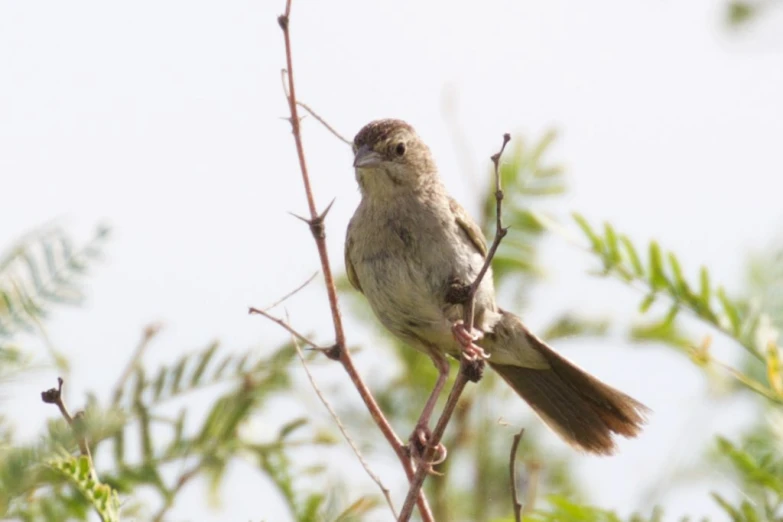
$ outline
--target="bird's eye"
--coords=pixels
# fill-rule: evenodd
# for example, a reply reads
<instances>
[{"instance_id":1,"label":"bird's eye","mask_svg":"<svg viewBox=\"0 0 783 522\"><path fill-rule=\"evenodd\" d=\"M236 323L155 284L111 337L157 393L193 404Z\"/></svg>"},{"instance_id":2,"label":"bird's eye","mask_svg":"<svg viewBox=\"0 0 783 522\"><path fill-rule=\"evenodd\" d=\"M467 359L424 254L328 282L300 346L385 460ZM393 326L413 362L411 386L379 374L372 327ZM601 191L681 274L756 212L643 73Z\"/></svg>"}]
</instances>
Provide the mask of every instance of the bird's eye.
<instances>
[{"instance_id":1,"label":"bird's eye","mask_svg":"<svg viewBox=\"0 0 783 522\"><path fill-rule=\"evenodd\" d=\"M406 149L405 144L401 142L396 145L395 149L395 153L400 157L404 155L406 151Z\"/></svg>"}]
</instances>

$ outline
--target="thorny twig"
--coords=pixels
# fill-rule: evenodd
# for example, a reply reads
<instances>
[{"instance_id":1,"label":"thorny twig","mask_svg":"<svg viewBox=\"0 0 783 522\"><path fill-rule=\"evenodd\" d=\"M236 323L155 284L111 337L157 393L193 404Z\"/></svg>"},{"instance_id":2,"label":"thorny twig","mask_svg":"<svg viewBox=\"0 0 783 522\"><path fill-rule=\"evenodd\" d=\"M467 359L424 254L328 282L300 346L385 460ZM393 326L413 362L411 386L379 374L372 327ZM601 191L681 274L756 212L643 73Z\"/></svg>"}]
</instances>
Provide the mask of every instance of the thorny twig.
<instances>
[{"instance_id":1,"label":"thorny twig","mask_svg":"<svg viewBox=\"0 0 783 522\"><path fill-rule=\"evenodd\" d=\"M43 402L49 404L55 404L59 409L63 417L71 428L80 450L81 455L87 457L89 464L91 474L95 480L97 479L90 451L83 424L84 413L80 411L72 416L66 406L63 397L63 386L64 382L62 378L58 376L58 387L41 392L41 397Z\"/></svg>"},{"instance_id":2,"label":"thorny twig","mask_svg":"<svg viewBox=\"0 0 783 522\"><path fill-rule=\"evenodd\" d=\"M278 23L283 32L286 58L287 94L292 132L294 139L310 216L308 223L318 251L334 327L335 341L333 353L341 363L360 395L375 422L395 452L405 471L409 481L413 479L414 469L404 444L394 431L353 364L351 355L347 347L334 279L329 261L325 238L324 221L326 212L318 213L310 182L302 141L296 96L290 34L290 17L292 0L287 0L284 14L278 17ZM417 496L417 503L423 522L434 522L431 511L424 495L419 492Z\"/></svg>"},{"instance_id":3,"label":"thorny twig","mask_svg":"<svg viewBox=\"0 0 783 522\"><path fill-rule=\"evenodd\" d=\"M339 416L325 397L317 385L312 374L307 365L296 336L292 336L292 340L298 356L305 372L312 387L318 397L333 419L359 461L372 480L377 484L386 500L396 520L397 512L394 506L391 498L389 489L384 485L380 479L371 469L361 453L359 449L343 424Z\"/></svg>"},{"instance_id":4,"label":"thorny twig","mask_svg":"<svg viewBox=\"0 0 783 522\"><path fill-rule=\"evenodd\" d=\"M510 483L512 498L512 502L515 522L521 522L522 510L523 506L519 500L516 476L516 459L518 448L524 433L524 427L519 432L514 435L511 447L509 463Z\"/></svg>"},{"instance_id":5,"label":"thorny twig","mask_svg":"<svg viewBox=\"0 0 783 522\"><path fill-rule=\"evenodd\" d=\"M473 331L475 300L475 295L490 266L499 245L509 229L502 227L502 202L504 195L502 190L499 163L503 152L511 136L507 133L503 137L503 142L499 152L491 157L494 167L496 186L495 196L497 201L496 212L496 230L495 237L486 257L483 265L474 282L470 285L468 299L465 308L464 323L468 332ZM434 457L434 453L441 440L462 393L468 381L477 381L482 377L484 360L469 361L463 357L460 361L460 368L441 415L428 441L428 446L423 456L424 461L430 460ZM407 496L400 515L399 522L406 522L410 519L413 509L413 504L422 487L428 473L428 466L422 464L416 471L414 478L411 482Z\"/></svg>"}]
</instances>

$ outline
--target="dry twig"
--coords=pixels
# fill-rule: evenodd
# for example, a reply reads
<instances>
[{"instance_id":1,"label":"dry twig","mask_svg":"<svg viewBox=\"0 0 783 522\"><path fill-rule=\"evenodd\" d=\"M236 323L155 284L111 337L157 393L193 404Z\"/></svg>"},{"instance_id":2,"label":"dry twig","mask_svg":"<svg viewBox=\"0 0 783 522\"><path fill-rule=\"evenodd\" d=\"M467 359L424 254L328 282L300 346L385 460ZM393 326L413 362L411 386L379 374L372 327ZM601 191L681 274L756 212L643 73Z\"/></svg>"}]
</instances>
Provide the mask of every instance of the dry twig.
<instances>
[{"instance_id":1,"label":"dry twig","mask_svg":"<svg viewBox=\"0 0 783 522\"><path fill-rule=\"evenodd\" d=\"M41 397L43 402L49 404L55 404L70 427L79 447L81 455L87 457L89 463L90 471L94 479L97 479L87 439L84 432L85 430L83 423L84 413L80 411L72 416L68 410L65 404L62 391L64 382L62 378L58 376L58 387L41 392Z\"/></svg>"},{"instance_id":2,"label":"dry twig","mask_svg":"<svg viewBox=\"0 0 783 522\"><path fill-rule=\"evenodd\" d=\"M318 212L312 190L305 157L300 128L300 120L296 95L290 35L290 19L292 0L287 0L284 14L278 17L278 22L283 32L286 58L287 94L291 125L301 172L310 217L307 221L316 244L327 291L328 299L334 327L335 345L329 352L340 361L360 395L375 422L401 462L409 480L413 480L414 470L404 444L396 434L354 366L351 355L347 347L334 279L329 261L325 237L324 220L329 207L323 213ZM423 494L417 494L417 502L423 522L433 522L431 511Z\"/></svg>"},{"instance_id":3,"label":"dry twig","mask_svg":"<svg viewBox=\"0 0 783 522\"><path fill-rule=\"evenodd\" d=\"M483 265L475 281L471 284L465 309L464 322L469 333L473 330L475 301L475 295L490 266L499 245L509 229L502 227L502 202L504 195L502 189L499 165L502 154L507 144L510 140L510 136L507 132L503 137L503 142L499 152L490 157L493 163L496 183L496 233ZM463 357L460 361L460 368L441 415L428 441L428 446L422 458L425 462L434 458L436 449L455 410L459 399L468 381L477 382L482 376L484 365L484 360L469 361ZM410 484L409 490L399 518L399 522L407 522L412 514L414 502L420 492L428 472L428 466L420 466Z\"/></svg>"},{"instance_id":4,"label":"dry twig","mask_svg":"<svg viewBox=\"0 0 783 522\"><path fill-rule=\"evenodd\" d=\"M304 109L309 113L320 123L333 135L341 141L349 146L353 145L352 141L347 139L343 136L335 129L324 119L313 110L313 109L303 102L297 101L297 105L298 105Z\"/></svg>"},{"instance_id":5,"label":"dry twig","mask_svg":"<svg viewBox=\"0 0 783 522\"><path fill-rule=\"evenodd\" d=\"M318 272L315 272L303 283L299 286L282 297L272 304L263 309L264 311L268 311L278 306L300 291L313 281L318 274Z\"/></svg>"},{"instance_id":6,"label":"dry twig","mask_svg":"<svg viewBox=\"0 0 783 522\"><path fill-rule=\"evenodd\" d=\"M524 427L518 433L514 435L510 453L509 467L510 479L510 483L512 498L513 509L515 522L521 522L522 510L522 503L519 501L516 477L516 456L520 442L524 433Z\"/></svg>"},{"instance_id":7,"label":"dry twig","mask_svg":"<svg viewBox=\"0 0 783 522\"><path fill-rule=\"evenodd\" d=\"M318 397L333 419L359 461L372 480L377 484L386 500L396 520L397 513L392 501L389 490L372 470L352 438L343 424L339 416L325 397L317 385L312 374L307 365L296 336L292 336L292 340L298 356L305 372L312 387Z\"/></svg>"}]
</instances>

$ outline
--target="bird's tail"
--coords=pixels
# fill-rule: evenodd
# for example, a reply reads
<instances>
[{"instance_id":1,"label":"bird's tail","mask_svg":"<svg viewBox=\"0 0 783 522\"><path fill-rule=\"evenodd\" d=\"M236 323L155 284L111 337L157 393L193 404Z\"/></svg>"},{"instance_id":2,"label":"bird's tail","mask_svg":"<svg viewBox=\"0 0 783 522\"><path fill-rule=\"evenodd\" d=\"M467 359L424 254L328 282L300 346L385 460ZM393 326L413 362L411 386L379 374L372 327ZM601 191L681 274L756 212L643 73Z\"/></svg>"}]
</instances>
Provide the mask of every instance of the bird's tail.
<instances>
[{"instance_id":1,"label":"bird's tail","mask_svg":"<svg viewBox=\"0 0 783 522\"><path fill-rule=\"evenodd\" d=\"M519 318L504 311L502 318L491 335L493 344L506 344L501 348L529 354L524 359L538 358L543 364L532 364L535 368L518 365L493 363L491 358L489 364L534 410L546 424L571 445L592 453L607 455L614 453L615 443L611 434L616 434L631 438L639 434L649 408L629 396L611 387L577 367L528 331Z\"/></svg>"}]
</instances>

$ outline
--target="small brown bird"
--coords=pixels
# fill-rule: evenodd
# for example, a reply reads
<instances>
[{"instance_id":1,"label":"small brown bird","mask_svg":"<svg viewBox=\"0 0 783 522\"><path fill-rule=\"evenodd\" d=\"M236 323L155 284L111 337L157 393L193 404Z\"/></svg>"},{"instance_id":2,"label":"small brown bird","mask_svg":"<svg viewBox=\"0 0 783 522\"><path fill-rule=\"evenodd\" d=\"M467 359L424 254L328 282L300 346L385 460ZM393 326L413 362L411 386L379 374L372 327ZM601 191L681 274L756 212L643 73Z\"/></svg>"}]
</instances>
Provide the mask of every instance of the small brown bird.
<instances>
[{"instance_id":1,"label":"small brown bird","mask_svg":"<svg viewBox=\"0 0 783 522\"><path fill-rule=\"evenodd\" d=\"M410 125L400 120L387 119L370 122L354 138L354 167L362 198L348 227L345 251L346 270L351 284L365 295L374 313L385 327L405 343L429 355L439 372L439 377L412 436L426 442L430 415L448 376L449 366L446 356L488 357L488 363L533 409L547 425L573 446L596 454L611 454L616 447L612 434L633 437L639 433L648 409L642 404L583 371L533 335L516 315L497 307L491 270L483 279L475 296L475 332L468 333L462 325L463 305L456 290L474 282L484 262L487 250L484 234L458 203L448 195L441 181L429 149Z\"/></svg>"}]
</instances>

